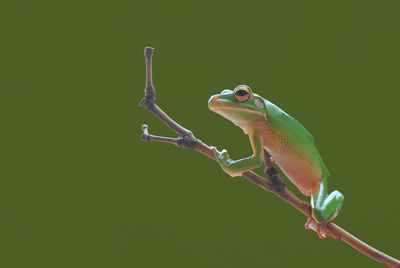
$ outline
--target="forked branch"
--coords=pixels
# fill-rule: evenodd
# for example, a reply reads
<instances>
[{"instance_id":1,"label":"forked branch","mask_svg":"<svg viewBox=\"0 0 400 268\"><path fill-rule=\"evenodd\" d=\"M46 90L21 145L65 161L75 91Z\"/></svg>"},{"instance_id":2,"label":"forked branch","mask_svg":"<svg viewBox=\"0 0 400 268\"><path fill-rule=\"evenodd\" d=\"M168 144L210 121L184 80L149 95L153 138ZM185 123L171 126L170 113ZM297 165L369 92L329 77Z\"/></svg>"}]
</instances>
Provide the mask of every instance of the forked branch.
<instances>
[{"instance_id":1,"label":"forked branch","mask_svg":"<svg viewBox=\"0 0 400 268\"><path fill-rule=\"evenodd\" d=\"M145 47L146 71L146 85L144 98L141 100L140 105L152 113L178 135L178 138L162 137L149 134L147 125L142 125L143 133L141 137L142 141L153 141L173 144L180 147L195 150L203 154L216 161L212 148L195 137L192 132L183 127L176 122L157 106L155 102L155 89L152 80L152 57L154 49L149 47ZM286 187L281 177L271 163L268 153L265 150L265 173L269 178L262 177L251 171L245 172L241 175L265 190L273 193L294 207L305 215L311 218L311 209L310 204L301 200ZM400 261L379 251L355 237L332 222L330 222L327 227L330 233L338 237L346 243L369 257L390 267L400 267Z\"/></svg>"}]
</instances>

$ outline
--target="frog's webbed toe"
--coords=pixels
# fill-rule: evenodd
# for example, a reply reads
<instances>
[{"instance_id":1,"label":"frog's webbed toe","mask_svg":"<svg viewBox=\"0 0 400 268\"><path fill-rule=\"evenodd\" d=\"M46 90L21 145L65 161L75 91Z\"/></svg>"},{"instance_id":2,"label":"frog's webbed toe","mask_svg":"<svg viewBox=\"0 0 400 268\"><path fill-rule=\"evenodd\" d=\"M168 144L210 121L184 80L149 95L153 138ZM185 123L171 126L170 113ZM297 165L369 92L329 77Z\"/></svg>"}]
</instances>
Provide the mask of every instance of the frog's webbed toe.
<instances>
[{"instance_id":1,"label":"frog's webbed toe","mask_svg":"<svg viewBox=\"0 0 400 268\"><path fill-rule=\"evenodd\" d=\"M326 239L327 237L328 236L335 239L340 240L340 237L339 237L334 234L330 233L330 232L327 227L328 222L318 223L313 219L314 218L309 217L305 225L305 227L307 230L311 229L315 231L318 235L320 239Z\"/></svg>"}]
</instances>

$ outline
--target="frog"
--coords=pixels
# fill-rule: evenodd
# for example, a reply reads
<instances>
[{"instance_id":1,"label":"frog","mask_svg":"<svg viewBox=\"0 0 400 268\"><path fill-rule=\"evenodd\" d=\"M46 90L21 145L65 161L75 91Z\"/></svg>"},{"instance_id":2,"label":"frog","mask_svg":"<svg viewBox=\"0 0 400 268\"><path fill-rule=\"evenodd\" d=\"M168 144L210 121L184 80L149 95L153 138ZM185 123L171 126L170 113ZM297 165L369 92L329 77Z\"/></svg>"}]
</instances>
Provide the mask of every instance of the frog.
<instances>
[{"instance_id":1,"label":"frog","mask_svg":"<svg viewBox=\"0 0 400 268\"><path fill-rule=\"evenodd\" d=\"M223 170L232 177L241 176L244 172L259 168L264 164L264 158L270 156L272 161L299 190L303 194L310 197L311 218L310 216L305 225L306 230L313 228L320 238L324 240L328 236L338 239L340 238L329 232L327 226L338 214L342 206L344 198L343 194L337 190L328 193L327 187L330 174L315 144L313 137L302 124L276 105L264 98L252 92L251 88L246 85L238 85L233 90L227 89L209 98L208 105L209 109L227 119L242 129L249 138L253 152L251 156L235 160L231 159L226 149L219 151L214 147L212 147L216 159Z\"/></svg>"}]
</instances>

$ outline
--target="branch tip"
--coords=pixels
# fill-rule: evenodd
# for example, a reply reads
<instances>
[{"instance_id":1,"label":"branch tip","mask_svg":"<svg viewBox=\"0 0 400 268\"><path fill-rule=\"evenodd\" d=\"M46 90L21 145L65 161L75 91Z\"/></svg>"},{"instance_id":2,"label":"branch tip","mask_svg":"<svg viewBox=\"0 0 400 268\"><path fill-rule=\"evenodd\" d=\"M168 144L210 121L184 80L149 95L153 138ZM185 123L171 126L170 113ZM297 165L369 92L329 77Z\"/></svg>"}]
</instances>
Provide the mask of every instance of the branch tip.
<instances>
[{"instance_id":1,"label":"branch tip","mask_svg":"<svg viewBox=\"0 0 400 268\"><path fill-rule=\"evenodd\" d=\"M150 47L145 47L144 54L146 62L146 78L145 93L144 97L140 103L141 106L146 107L150 107L154 106L155 100L155 90L153 85L152 72L152 59L154 48Z\"/></svg>"},{"instance_id":2,"label":"branch tip","mask_svg":"<svg viewBox=\"0 0 400 268\"><path fill-rule=\"evenodd\" d=\"M151 58L153 56L154 48L152 47L145 47L144 52L144 56L147 58Z\"/></svg>"},{"instance_id":3,"label":"branch tip","mask_svg":"<svg viewBox=\"0 0 400 268\"><path fill-rule=\"evenodd\" d=\"M148 125L146 124L142 124L141 128L143 132L147 132L148 129Z\"/></svg>"},{"instance_id":4,"label":"branch tip","mask_svg":"<svg viewBox=\"0 0 400 268\"><path fill-rule=\"evenodd\" d=\"M150 136L148 132L148 125L146 124L142 124L141 128L143 132L141 136L141 141L148 141L150 140Z\"/></svg>"}]
</instances>

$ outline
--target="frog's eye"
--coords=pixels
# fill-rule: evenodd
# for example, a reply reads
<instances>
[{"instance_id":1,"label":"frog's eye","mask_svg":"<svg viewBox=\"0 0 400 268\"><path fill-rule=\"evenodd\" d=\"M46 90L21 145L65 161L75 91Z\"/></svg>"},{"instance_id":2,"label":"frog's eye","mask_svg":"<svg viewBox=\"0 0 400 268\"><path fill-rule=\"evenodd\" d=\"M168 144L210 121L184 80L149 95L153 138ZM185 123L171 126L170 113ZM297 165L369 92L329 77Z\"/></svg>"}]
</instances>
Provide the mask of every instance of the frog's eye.
<instances>
[{"instance_id":1,"label":"frog's eye","mask_svg":"<svg viewBox=\"0 0 400 268\"><path fill-rule=\"evenodd\" d=\"M244 85L240 85L242 86L237 86L234 90L234 98L239 102L243 102L247 101L250 97L251 96L251 92L250 88Z\"/></svg>"}]
</instances>

